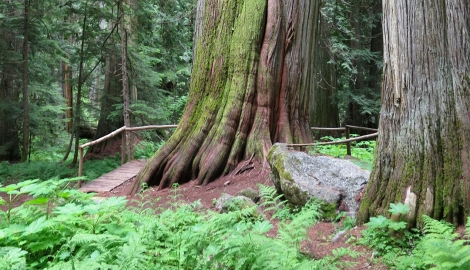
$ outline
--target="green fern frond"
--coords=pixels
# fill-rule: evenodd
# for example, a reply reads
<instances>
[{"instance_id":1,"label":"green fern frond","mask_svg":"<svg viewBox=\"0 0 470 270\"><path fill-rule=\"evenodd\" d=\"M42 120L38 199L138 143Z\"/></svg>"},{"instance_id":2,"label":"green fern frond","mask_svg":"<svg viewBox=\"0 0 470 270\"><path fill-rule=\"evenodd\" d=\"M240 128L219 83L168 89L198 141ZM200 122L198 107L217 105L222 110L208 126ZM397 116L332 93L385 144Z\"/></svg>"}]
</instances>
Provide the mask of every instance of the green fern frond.
<instances>
[{"instance_id":1,"label":"green fern frond","mask_svg":"<svg viewBox=\"0 0 470 270\"><path fill-rule=\"evenodd\" d=\"M450 223L443 221L438 221L429 217L430 216L424 215L422 216L424 225L423 230L424 234L445 235L449 235L453 233L454 229L454 227Z\"/></svg>"},{"instance_id":2,"label":"green fern frond","mask_svg":"<svg viewBox=\"0 0 470 270\"><path fill-rule=\"evenodd\" d=\"M427 216L423 216L425 237L421 241L420 246L424 251L424 262L431 266L435 267L431 269L470 269L470 241L463 239L458 239L460 235L458 233L454 233L454 229L452 225L446 222L435 220Z\"/></svg>"},{"instance_id":3,"label":"green fern frond","mask_svg":"<svg viewBox=\"0 0 470 270\"><path fill-rule=\"evenodd\" d=\"M149 265L150 257L147 253L147 246L143 245L141 239L137 234L134 233L129 236L127 243L120 248L118 253L114 256L117 258L114 264L120 267L120 269L149 269Z\"/></svg>"}]
</instances>

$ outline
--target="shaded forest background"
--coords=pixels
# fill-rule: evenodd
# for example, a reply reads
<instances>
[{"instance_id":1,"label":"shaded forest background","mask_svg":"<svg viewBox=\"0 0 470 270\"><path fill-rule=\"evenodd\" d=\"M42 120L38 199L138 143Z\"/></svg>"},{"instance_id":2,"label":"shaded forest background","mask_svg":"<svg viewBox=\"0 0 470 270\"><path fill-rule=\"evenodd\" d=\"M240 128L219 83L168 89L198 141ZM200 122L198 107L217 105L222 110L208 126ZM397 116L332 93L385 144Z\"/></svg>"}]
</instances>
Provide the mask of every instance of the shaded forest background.
<instances>
[{"instance_id":1,"label":"shaded forest background","mask_svg":"<svg viewBox=\"0 0 470 270\"><path fill-rule=\"evenodd\" d=\"M30 1L0 2L0 140L0 161L14 162L40 159L39 153L58 146L63 147L63 156L57 156L57 161L62 159L75 163L79 138L94 139L101 137L124 125L124 107L129 115L131 126L173 124L178 122L186 102L191 71L196 0L90 0L68 1L58 0ZM366 0L358 1L340 1L326 0L321 3L320 27L317 34L319 38L314 53L316 68L310 118L312 126L335 127L347 124L372 127L377 127L380 107L380 85L382 73L382 46L381 1ZM168 133L147 132L140 135L157 143L167 139ZM88 150L97 153L105 150L108 145L99 145ZM68 150L75 154L72 161ZM128 89L124 91L126 87L123 81L128 81ZM326 134L315 134L317 138ZM128 105L123 97L128 97Z\"/></svg>"}]
</instances>

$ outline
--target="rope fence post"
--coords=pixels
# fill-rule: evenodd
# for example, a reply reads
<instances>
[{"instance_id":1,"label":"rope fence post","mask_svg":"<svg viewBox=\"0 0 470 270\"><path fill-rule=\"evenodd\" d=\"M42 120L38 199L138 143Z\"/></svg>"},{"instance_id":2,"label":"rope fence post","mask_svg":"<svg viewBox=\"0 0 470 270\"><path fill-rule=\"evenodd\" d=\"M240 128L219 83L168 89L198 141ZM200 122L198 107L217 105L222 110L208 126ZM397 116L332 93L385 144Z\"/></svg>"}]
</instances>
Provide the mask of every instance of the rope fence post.
<instances>
[{"instance_id":1,"label":"rope fence post","mask_svg":"<svg viewBox=\"0 0 470 270\"><path fill-rule=\"evenodd\" d=\"M351 156L351 142L349 141L346 142L347 150L347 155ZM346 126L346 140L350 139L350 130L348 126Z\"/></svg>"},{"instance_id":2,"label":"rope fence post","mask_svg":"<svg viewBox=\"0 0 470 270\"><path fill-rule=\"evenodd\" d=\"M125 128L123 131L122 137L121 154L121 165L125 164L126 158L126 153L127 143L126 141L127 131Z\"/></svg>"},{"instance_id":3,"label":"rope fence post","mask_svg":"<svg viewBox=\"0 0 470 270\"><path fill-rule=\"evenodd\" d=\"M84 150L83 147L79 147L79 164L78 177L81 177L83 173L83 154ZM79 189L81 186L81 181L82 183L81 179L79 179L77 184Z\"/></svg>"}]
</instances>

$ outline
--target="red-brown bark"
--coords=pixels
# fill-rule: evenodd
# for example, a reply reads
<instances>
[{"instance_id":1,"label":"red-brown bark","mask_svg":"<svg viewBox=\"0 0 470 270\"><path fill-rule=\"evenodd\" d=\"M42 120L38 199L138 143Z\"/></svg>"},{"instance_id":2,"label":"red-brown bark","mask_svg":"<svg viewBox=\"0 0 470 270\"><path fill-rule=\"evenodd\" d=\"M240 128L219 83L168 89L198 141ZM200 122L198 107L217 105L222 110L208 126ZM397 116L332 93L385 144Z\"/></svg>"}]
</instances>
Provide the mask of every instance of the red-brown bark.
<instances>
[{"instance_id":1,"label":"red-brown bark","mask_svg":"<svg viewBox=\"0 0 470 270\"><path fill-rule=\"evenodd\" d=\"M232 171L239 162L252 156L259 160L263 160L273 142L285 142L292 143L312 141L309 125L309 110L308 99L310 95L311 83L310 76L313 71L311 56L315 39L315 28L318 17L318 1L285 1L275 0L215 1L199 1L198 11L205 11L196 17L203 21L196 22L196 35L197 39L188 105L174 134L139 174L139 180L162 188L195 179L201 184L206 184L218 177Z\"/></svg>"}]
</instances>

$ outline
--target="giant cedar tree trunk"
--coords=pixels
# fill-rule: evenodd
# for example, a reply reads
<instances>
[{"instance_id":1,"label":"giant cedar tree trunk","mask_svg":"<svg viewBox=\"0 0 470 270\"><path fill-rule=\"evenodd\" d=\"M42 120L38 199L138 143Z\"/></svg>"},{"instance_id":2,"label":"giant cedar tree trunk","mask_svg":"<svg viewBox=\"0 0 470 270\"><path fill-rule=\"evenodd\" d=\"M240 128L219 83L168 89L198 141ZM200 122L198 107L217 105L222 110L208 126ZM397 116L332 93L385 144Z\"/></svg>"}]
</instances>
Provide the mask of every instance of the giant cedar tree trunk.
<instances>
[{"instance_id":1,"label":"giant cedar tree trunk","mask_svg":"<svg viewBox=\"0 0 470 270\"><path fill-rule=\"evenodd\" d=\"M164 188L177 182L182 183L196 178L199 184L205 184L233 170L239 162L253 156L262 161L274 142L300 143L312 141L309 125L309 110L308 101L313 77L312 58L315 36L315 29L318 19L318 1L244 0L240 1L226 0L199 0L198 11L204 13L197 16L200 21L196 23L196 46L190 88L189 100L182 118L174 134L146 165L138 175L139 180Z\"/></svg>"},{"instance_id":2,"label":"giant cedar tree trunk","mask_svg":"<svg viewBox=\"0 0 470 270\"><path fill-rule=\"evenodd\" d=\"M369 217L386 213L390 203L395 203L401 201L409 204L411 209L408 219L410 225L415 225L423 213L437 219L444 219L455 224L464 224L464 216L470 215L470 97L469 93L470 87L470 6L467 0L396 0L383 2L384 20L384 71L383 100L375 160L370 179L358 215L358 221L362 223L367 221Z\"/></svg>"}]
</instances>

